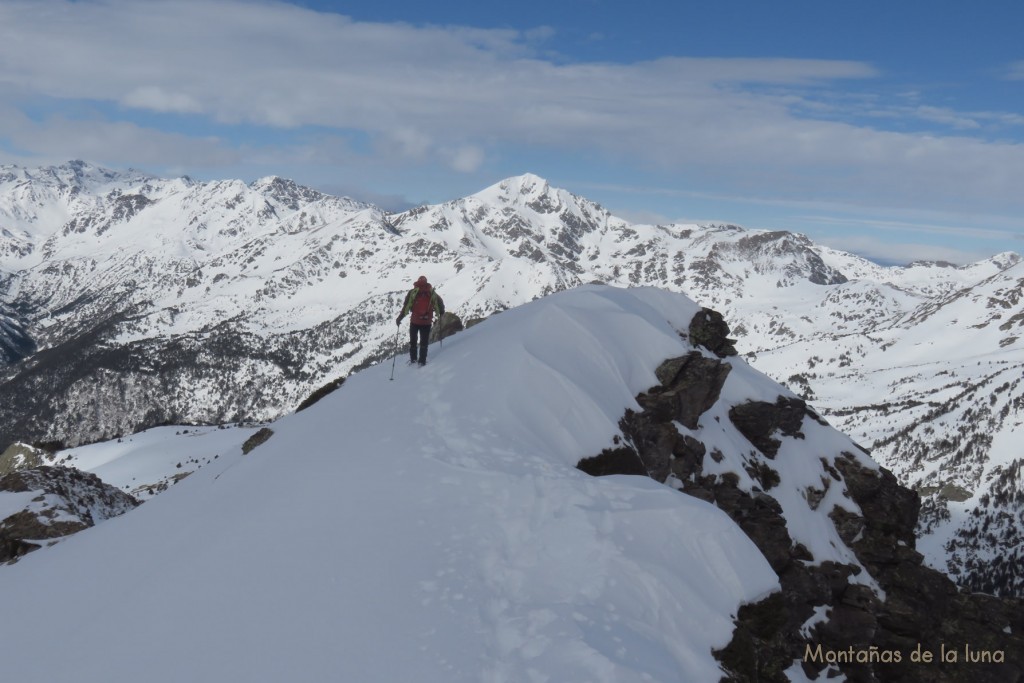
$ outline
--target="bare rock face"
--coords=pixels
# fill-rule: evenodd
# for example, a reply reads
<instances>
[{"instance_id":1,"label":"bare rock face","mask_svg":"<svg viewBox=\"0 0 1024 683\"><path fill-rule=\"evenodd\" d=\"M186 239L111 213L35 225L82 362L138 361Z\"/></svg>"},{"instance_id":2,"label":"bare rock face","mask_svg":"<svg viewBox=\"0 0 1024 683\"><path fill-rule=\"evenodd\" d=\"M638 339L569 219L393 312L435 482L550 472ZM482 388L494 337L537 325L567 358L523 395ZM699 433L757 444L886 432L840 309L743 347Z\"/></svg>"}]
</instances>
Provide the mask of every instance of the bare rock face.
<instances>
[{"instance_id":1,"label":"bare rock face","mask_svg":"<svg viewBox=\"0 0 1024 683\"><path fill-rule=\"evenodd\" d=\"M729 412L729 418L741 433L767 457L774 458L781 443L774 435L778 430L782 435L803 438L800 428L807 411L806 402L800 399L779 396L775 402L752 401L732 407Z\"/></svg>"},{"instance_id":2,"label":"bare rock face","mask_svg":"<svg viewBox=\"0 0 1024 683\"><path fill-rule=\"evenodd\" d=\"M13 443L0 454L0 477L16 470L38 467L43 464L48 453L44 450L27 444Z\"/></svg>"},{"instance_id":3,"label":"bare rock face","mask_svg":"<svg viewBox=\"0 0 1024 683\"><path fill-rule=\"evenodd\" d=\"M24 500L22 509L0 520L0 563L12 560L40 547L43 542L67 536L124 513L140 504L135 498L103 482L96 476L73 468L42 466L36 468L19 470L0 477L0 496L15 496L21 493Z\"/></svg>"},{"instance_id":4,"label":"bare rock face","mask_svg":"<svg viewBox=\"0 0 1024 683\"><path fill-rule=\"evenodd\" d=\"M694 316L689 327L689 339L693 345L705 347L721 358L738 355L734 345L737 340L728 338L730 328L720 313L708 308L703 308L700 314Z\"/></svg>"},{"instance_id":5,"label":"bare rock face","mask_svg":"<svg viewBox=\"0 0 1024 683\"><path fill-rule=\"evenodd\" d=\"M993 683L1024 680L1024 600L963 592L946 576L924 565L922 556L915 550L915 533L921 498L916 493L900 485L889 470L870 471L862 467L852 459L836 460L835 467L842 475L847 491L864 513L858 518L837 508L831 512L840 534L885 592L885 600L873 600L870 623L874 633L867 643L883 650L910 653L919 643L938 652L942 645L957 652L957 660L924 667L919 663L905 661L875 670L876 677L850 680L881 681L890 680L954 682L989 681ZM1005 661L988 663L971 661L967 648L977 653L1005 653ZM843 635L842 622L830 623L823 628L837 630L837 636Z\"/></svg>"},{"instance_id":6,"label":"bare rock face","mask_svg":"<svg viewBox=\"0 0 1024 683\"><path fill-rule=\"evenodd\" d=\"M579 469L593 476L604 476L616 474L625 474L647 476L648 470L636 451L631 446L622 446L612 449L606 449L596 456L583 459L576 465Z\"/></svg>"},{"instance_id":7,"label":"bare rock face","mask_svg":"<svg viewBox=\"0 0 1024 683\"><path fill-rule=\"evenodd\" d=\"M656 371L656 375L661 383L661 387L653 387L638 398L640 405L656 419L667 418L677 420L689 428L696 428L698 418L717 401L731 367L714 359L707 358L695 350L686 356L665 361Z\"/></svg>"},{"instance_id":8,"label":"bare rock face","mask_svg":"<svg viewBox=\"0 0 1024 683\"><path fill-rule=\"evenodd\" d=\"M256 432L245 441L242 445L242 451L245 456L253 450L267 441L273 436L273 430L267 427L263 427Z\"/></svg>"},{"instance_id":9,"label":"bare rock face","mask_svg":"<svg viewBox=\"0 0 1024 683\"><path fill-rule=\"evenodd\" d=\"M432 343L444 339L465 329L463 322L456 314L446 311L432 327L430 334L430 342Z\"/></svg>"},{"instance_id":10,"label":"bare rock face","mask_svg":"<svg viewBox=\"0 0 1024 683\"><path fill-rule=\"evenodd\" d=\"M677 421L690 428L696 428L698 418L716 402L731 367L695 351L685 356L666 360L655 372L662 383L637 396L637 401L644 410L639 413L628 409L620 424L628 443L619 448L607 449L597 456L583 460L577 465L582 470L596 476L611 474L646 474L662 482L671 473L679 477L689 476L706 452L704 445L691 437L679 433L672 421Z\"/></svg>"},{"instance_id":11,"label":"bare rock face","mask_svg":"<svg viewBox=\"0 0 1024 683\"><path fill-rule=\"evenodd\" d=\"M900 485L889 470L869 468L849 452L828 459L808 446L806 467L818 472L821 483L803 491L809 510L819 510L833 486L860 509L857 513L836 505L827 513L840 539L851 549L858 563L816 562L809 550L792 538L782 506L772 493L781 481L774 463L784 439L801 441L811 422L825 423L803 400L780 395L774 402L750 401L730 407L728 419L752 448L744 456L744 471L759 485L741 488L739 474L706 474L707 457L721 463L725 456L717 448L679 430L678 423L694 431L707 410L716 403L731 367L724 361L728 329L705 309L690 324L690 340L716 352L717 360L696 352L664 362L657 370L659 384L636 397L643 411L627 411L619 423L623 435L616 447L579 463L578 468L594 475L642 473L715 505L728 514L759 548L779 577L781 590L739 610L732 642L716 654L723 666L723 682L790 681L786 671L798 665L810 679L827 680L843 675L852 683L899 681L927 683L1024 682L1024 600L961 593L948 577L925 566L914 545L920 499L916 493ZM911 656L917 647L934 652L932 663L913 662ZM938 662L942 647L958 650L958 662ZM970 661L968 650L992 657L991 662Z\"/></svg>"}]
</instances>

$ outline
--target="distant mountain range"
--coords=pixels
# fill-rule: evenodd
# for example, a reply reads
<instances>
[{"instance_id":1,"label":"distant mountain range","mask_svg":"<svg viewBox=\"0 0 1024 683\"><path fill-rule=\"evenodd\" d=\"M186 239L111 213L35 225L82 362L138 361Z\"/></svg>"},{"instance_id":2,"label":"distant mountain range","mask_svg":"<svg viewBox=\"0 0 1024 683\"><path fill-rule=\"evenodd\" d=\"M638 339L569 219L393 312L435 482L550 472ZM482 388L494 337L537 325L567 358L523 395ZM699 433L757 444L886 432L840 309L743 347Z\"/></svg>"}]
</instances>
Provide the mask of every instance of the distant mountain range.
<instances>
[{"instance_id":1,"label":"distant mountain range","mask_svg":"<svg viewBox=\"0 0 1024 683\"><path fill-rule=\"evenodd\" d=\"M403 293L421 273L437 285L449 308L467 321L517 306L556 291L595 281L623 286L649 285L680 292L724 315L750 362L810 400L817 410L923 495L922 546L929 561L973 589L1020 594L1024 589L1020 567L1024 558L1020 439L1024 421L1024 340L1024 263L1010 252L964 267L929 262L890 268L813 243L800 234L747 230L731 225L639 225L617 218L600 206L529 174L511 178L463 199L398 213L321 193L274 176L248 184L238 181L201 182L110 171L78 161L47 168L0 167L0 447L15 441L74 446L162 424L209 424L263 421L285 414L316 388L355 369L391 356L396 340L394 320Z\"/></svg>"}]
</instances>

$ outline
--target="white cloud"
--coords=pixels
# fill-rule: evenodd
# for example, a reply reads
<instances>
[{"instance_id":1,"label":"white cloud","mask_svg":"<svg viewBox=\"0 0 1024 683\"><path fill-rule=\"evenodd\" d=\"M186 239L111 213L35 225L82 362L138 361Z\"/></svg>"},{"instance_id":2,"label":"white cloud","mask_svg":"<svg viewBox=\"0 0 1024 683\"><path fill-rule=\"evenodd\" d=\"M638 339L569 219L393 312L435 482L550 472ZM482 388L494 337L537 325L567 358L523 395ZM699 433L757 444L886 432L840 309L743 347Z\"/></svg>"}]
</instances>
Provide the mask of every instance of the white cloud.
<instances>
[{"instance_id":1,"label":"white cloud","mask_svg":"<svg viewBox=\"0 0 1024 683\"><path fill-rule=\"evenodd\" d=\"M926 106L919 98L901 114L957 126L959 137L890 132L825 118L826 111L841 117L834 89L837 81L873 79L878 71L862 62L800 59L697 59L673 57L631 64L553 62L541 51L554 35L548 27L526 32L455 27L370 23L264 0L163 0L141 3L130 0L3 0L0 13L0 102L16 103L12 91L52 101L89 101L159 112L186 113L196 119L293 129L309 126L365 137L376 152L397 162L436 163L461 171L477 171L493 149L511 145L520 151L597 152L618 164L691 173L706 187L790 200L814 195L852 204L955 205L965 201L1021 210L1019 178L1024 176L1024 145L971 137L984 121L978 115ZM86 122L79 129L97 138L95 147L134 144L154 155L179 141L173 157L210 157L207 141L189 145L184 135L150 130L139 124ZM72 140L69 121L57 116L35 122L18 146L43 151ZM1017 124L1018 115L1005 114L1002 124ZM0 128L0 137L14 138L11 130Z\"/></svg>"},{"instance_id":2,"label":"white cloud","mask_svg":"<svg viewBox=\"0 0 1024 683\"><path fill-rule=\"evenodd\" d=\"M0 102L0 138L8 136L19 150L30 150L34 157L45 162L63 162L73 158L86 159L100 163L115 165L193 166L198 165L221 166L239 161L241 154L214 137L196 137L178 133L155 131L130 122L105 121L97 116L72 119L59 115L52 116L43 121L37 121ZM20 158L17 163L26 163L25 153L7 155L9 159Z\"/></svg>"},{"instance_id":3,"label":"white cloud","mask_svg":"<svg viewBox=\"0 0 1024 683\"><path fill-rule=\"evenodd\" d=\"M468 145L470 146L462 146L447 152L449 159L449 166L454 170L466 173L475 171L480 167L484 160L485 155L482 149L476 146Z\"/></svg>"},{"instance_id":4,"label":"white cloud","mask_svg":"<svg viewBox=\"0 0 1024 683\"><path fill-rule=\"evenodd\" d=\"M981 124L974 118L956 112L946 108L941 108L929 106L920 106L915 111L917 116L922 119L931 121L963 130L980 128Z\"/></svg>"},{"instance_id":5,"label":"white cloud","mask_svg":"<svg viewBox=\"0 0 1024 683\"><path fill-rule=\"evenodd\" d=\"M868 235L816 236L815 241L839 250L857 254L874 261L885 264L906 264L916 261L943 261L962 265L979 261L991 257L993 252L979 249L968 250L925 243L909 242L898 242Z\"/></svg>"},{"instance_id":6,"label":"white cloud","mask_svg":"<svg viewBox=\"0 0 1024 683\"><path fill-rule=\"evenodd\" d=\"M433 145L431 138L422 132L412 127L404 126L398 126L393 129L384 132L379 141L379 147L392 153L415 160L422 160L426 157Z\"/></svg>"},{"instance_id":7,"label":"white cloud","mask_svg":"<svg viewBox=\"0 0 1024 683\"><path fill-rule=\"evenodd\" d=\"M2 81L54 98L106 100L161 111L202 112L223 122L247 122L283 126L317 125L385 132L414 125L428 135L451 132L538 131L553 125L556 139L566 134L564 128L585 121L585 132L621 123L623 112L656 121L694 95L708 97L720 82L805 83L828 79L872 76L873 70L860 63L806 60L668 59L633 65L584 64L560 66L531 57L532 45L553 35L547 27L528 32L365 23L273 2L171 0L143 3L119 0L69 2L58 0L10 0L0 8L0 60ZM645 100L652 106L647 117L637 106Z\"/></svg>"},{"instance_id":8,"label":"white cloud","mask_svg":"<svg viewBox=\"0 0 1024 683\"><path fill-rule=\"evenodd\" d=\"M884 219L862 218L851 218L828 216L800 216L800 220L829 225L862 228L888 232L917 233L938 236L967 238L973 240L1024 240L1021 224L1017 223L1017 229L997 229L972 226L940 224L919 221L915 222Z\"/></svg>"},{"instance_id":9,"label":"white cloud","mask_svg":"<svg viewBox=\"0 0 1024 683\"><path fill-rule=\"evenodd\" d=\"M202 111L202 107L198 101L191 96L180 92L170 92L158 86L142 86L133 90L120 99L121 104L128 107L153 110L159 112L188 113L198 113Z\"/></svg>"}]
</instances>

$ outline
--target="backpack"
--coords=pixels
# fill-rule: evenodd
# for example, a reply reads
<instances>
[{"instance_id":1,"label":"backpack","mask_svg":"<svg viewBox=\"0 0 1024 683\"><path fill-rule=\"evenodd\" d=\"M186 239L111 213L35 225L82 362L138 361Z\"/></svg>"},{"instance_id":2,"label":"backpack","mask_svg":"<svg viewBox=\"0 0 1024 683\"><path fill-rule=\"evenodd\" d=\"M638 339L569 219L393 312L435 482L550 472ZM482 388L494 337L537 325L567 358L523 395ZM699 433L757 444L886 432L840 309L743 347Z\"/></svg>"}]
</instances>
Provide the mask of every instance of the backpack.
<instances>
[{"instance_id":1,"label":"backpack","mask_svg":"<svg viewBox=\"0 0 1024 683\"><path fill-rule=\"evenodd\" d=\"M418 290L411 309L411 323L419 325L428 325L432 323L433 314L432 295L431 291Z\"/></svg>"}]
</instances>

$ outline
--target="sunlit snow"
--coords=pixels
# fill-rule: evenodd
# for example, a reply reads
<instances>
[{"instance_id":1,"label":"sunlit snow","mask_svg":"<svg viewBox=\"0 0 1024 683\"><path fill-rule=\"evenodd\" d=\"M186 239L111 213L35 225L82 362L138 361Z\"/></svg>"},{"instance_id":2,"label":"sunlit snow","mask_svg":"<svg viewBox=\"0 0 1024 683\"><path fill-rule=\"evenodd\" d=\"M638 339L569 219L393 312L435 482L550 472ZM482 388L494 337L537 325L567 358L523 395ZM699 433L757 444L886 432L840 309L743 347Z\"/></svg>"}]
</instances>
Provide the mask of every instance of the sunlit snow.
<instances>
[{"instance_id":1,"label":"sunlit snow","mask_svg":"<svg viewBox=\"0 0 1024 683\"><path fill-rule=\"evenodd\" d=\"M430 363L422 368L385 364L350 377L342 388L306 410L273 423L274 437L244 457L235 449L132 512L30 555L0 572L0 602L19 619L0 622L5 678L22 682L135 680L356 681L711 681L720 675L710 650L730 642L735 610L777 588L776 577L754 546L719 509L643 477L592 478L573 468L577 460L608 444L633 396L656 382L653 370L662 359L691 350L678 334L698 308L684 297L660 291L587 287L510 310L431 349Z\"/></svg>"}]
</instances>

